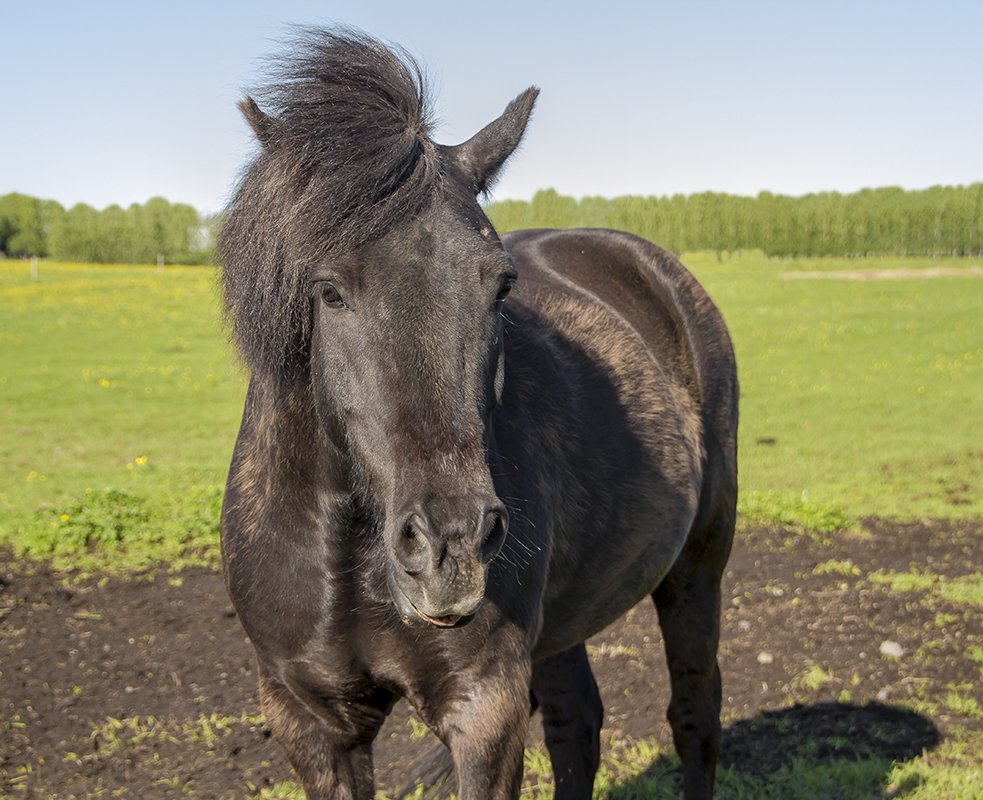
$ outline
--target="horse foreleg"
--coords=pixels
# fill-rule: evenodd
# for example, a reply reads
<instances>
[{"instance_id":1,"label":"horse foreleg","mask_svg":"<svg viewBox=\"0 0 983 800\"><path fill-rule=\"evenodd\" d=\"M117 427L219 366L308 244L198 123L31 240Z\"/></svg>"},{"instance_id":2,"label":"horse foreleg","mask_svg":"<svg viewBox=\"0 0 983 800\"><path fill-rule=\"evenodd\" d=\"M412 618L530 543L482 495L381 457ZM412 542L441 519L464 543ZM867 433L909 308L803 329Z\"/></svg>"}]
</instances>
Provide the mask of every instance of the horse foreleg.
<instances>
[{"instance_id":1,"label":"horse foreleg","mask_svg":"<svg viewBox=\"0 0 983 800\"><path fill-rule=\"evenodd\" d=\"M441 736L450 749L458 782L457 800L513 800L519 797L521 786L524 748L530 715L530 667L528 661L518 663L507 661L476 670L473 681L461 676L467 688L465 695L457 695L437 721ZM495 648L489 643L486 648L494 653Z\"/></svg>"},{"instance_id":2,"label":"horse foreleg","mask_svg":"<svg viewBox=\"0 0 983 800\"><path fill-rule=\"evenodd\" d=\"M580 644L533 664L532 689L542 714L545 738L554 772L556 800L581 800L592 796L593 783L600 759L600 732L603 716L603 705L590 667L585 645Z\"/></svg>"},{"instance_id":3,"label":"horse foreleg","mask_svg":"<svg viewBox=\"0 0 983 800\"><path fill-rule=\"evenodd\" d=\"M721 735L720 715L721 697L721 681L717 658L719 635L721 575L729 553L733 530L733 516L724 515L705 535L691 540L669 573L652 595L656 605L664 640L671 685L671 698L668 715L675 746L683 766L685 800L701 800L712 797Z\"/></svg>"},{"instance_id":4,"label":"horse foreleg","mask_svg":"<svg viewBox=\"0 0 983 800\"><path fill-rule=\"evenodd\" d=\"M296 773L309 800L373 800L374 786L371 740L378 725L369 726L363 735L353 735L348 721L335 720L312 711L306 704L299 701L283 683L261 672L259 686L261 706L267 726L283 750Z\"/></svg>"}]
</instances>

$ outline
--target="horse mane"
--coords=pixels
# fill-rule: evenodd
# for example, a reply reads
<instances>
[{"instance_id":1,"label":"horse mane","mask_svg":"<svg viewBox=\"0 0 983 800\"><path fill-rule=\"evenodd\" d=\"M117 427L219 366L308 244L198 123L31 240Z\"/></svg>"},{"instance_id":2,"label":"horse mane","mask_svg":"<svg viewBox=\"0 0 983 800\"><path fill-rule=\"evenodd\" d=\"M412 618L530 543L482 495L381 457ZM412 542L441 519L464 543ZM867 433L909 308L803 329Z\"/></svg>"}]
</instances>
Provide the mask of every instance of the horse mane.
<instances>
[{"instance_id":1,"label":"horse mane","mask_svg":"<svg viewBox=\"0 0 983 800\"><path fill-rule=\"evenodd\" d=\"M310 331L307 270L340 252L348 251L384 234L401 220L418 212L432 198L440 179L437 148L431 137L430 101L421 67L407 52L349 28L299 28L287 52L271 59L267 83L256 92L264 111L249 97L241 104L263 147L244 171L228 205L218 244L226 311L236 344L249 367L278 377L289 373L304 361Z\"/></svg>"}]
</instances>

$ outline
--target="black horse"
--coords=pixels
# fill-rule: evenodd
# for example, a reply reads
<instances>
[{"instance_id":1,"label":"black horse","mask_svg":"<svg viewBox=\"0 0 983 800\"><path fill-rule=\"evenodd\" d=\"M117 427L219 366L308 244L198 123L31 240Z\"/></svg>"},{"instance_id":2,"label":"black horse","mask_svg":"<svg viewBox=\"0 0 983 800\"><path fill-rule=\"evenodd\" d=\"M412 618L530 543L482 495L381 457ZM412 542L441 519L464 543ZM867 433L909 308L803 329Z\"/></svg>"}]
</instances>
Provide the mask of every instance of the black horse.
<instances>
[{"instance_id":1,"label":"black horse","mask_svg":"<svg viewBox=\"0 0 983 800\"><path fill-rule=\"evenodd\" d=\"M412 58L355 31L308 30L279 64L268 91L241 106L261 145L232 198L220 242L226 305L235 341L252 374L222 510L222 544L229 594L258 655L260 697L267 724L284 748L310 798L373 798L372 742L397 698L405 697L448 749L461 799L518 798L529 714L540 709L559 798L589 798L598 762L602 707L583 641L651 593L665 638L672 691L669 715L688 799L711 796L720 737L719 590L735 523L737 382L731 343L719 313L694 279L669 253L631 235L605 230L533 230L499 238L477 201L520 141L538 91L521 93L496 120L460 146L442 146L432 141L422 74Z\"/></svg>"}]
</instances>

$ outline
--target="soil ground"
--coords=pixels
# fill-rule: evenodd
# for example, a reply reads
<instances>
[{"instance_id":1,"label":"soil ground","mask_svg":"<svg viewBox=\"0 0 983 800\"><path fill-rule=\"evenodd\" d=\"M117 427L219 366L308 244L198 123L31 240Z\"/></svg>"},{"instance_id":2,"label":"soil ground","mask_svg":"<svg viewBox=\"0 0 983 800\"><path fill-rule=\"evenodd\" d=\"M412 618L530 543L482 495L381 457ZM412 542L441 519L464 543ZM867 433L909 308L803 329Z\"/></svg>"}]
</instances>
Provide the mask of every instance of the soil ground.
<instances>
[{"instance_id":1,"label":"soil ground","mask_svg":"<svg viewBox=\"0 0 983 800\"><path fill-rule=\"evenodd\" d=\"M253 654L231 609L220 574L202 569L75 584L40 567L17 564L9 552L0 552L0 797L33 798L139 797L233 798L257 796L292 773L258 717ZM826 542L780 530L749 529L740 533L726 574L720 659L723 675L724 765L766 775L797 757L910 759L962 730L980 731L980 664L966 653L983 653L983 631L978 606L947 601L938 591L901 591L868 578L872 571L920 571L950 578L977 572L982 523L866 523L863 535L841 535ZM661 639L653 606L646 600L588 644L605 707L605 748L646 737L668 746L672 741L664 718L668 695ZM381 733L375 756L380 788L392 790L403 776L403 766L421 751L420 727L401 703Z\"/></svg>"}]
</instances>

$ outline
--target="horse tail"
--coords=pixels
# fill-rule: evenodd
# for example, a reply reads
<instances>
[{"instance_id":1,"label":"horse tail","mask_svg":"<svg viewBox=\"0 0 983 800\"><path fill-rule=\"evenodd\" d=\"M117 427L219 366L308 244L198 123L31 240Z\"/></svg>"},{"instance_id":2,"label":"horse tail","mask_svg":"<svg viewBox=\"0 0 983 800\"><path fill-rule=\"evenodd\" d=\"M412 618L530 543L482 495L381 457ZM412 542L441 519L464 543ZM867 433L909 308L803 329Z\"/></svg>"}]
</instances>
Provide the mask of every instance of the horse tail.
<instances>
[{"instance_id":1,"label":"horse tail","mask_svg":"<svg viewBox=\"0 0 983 800\"><path fill-rule=\"evenodd\" d=\"M454 791L454 769L451 753L443 743L438 742L409 765L408 773L409 777L396 793L395 798L413 798L413 800L436 800L447 796Z\"/></svg>"}]
</instances>

